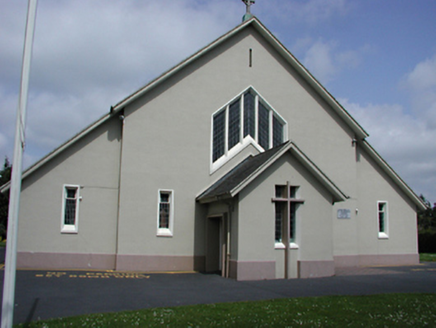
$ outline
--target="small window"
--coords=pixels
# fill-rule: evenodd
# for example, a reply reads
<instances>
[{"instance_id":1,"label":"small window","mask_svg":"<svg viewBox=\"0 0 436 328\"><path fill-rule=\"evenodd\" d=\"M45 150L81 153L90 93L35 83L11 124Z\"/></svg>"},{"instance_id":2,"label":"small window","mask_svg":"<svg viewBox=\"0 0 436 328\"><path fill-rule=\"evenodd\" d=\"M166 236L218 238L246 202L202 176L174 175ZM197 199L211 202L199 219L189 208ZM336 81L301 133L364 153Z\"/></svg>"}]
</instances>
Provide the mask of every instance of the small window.
<instances>
[{"instance_id":1,"label":"small window","mask_svg":"<svg viewBox=\"0 0 436 328\"><path fill-rule=\"evenodd\" d=\"M388 238L388 207L387 202L383 201L378 201L377 205L378 221L378 234L379 238Z\"/></svg>"},{"instance_id":2,"label":"small window","mask_svg":"<svg viewBox=\"0 0 436 328\"><path fill-rule=\"evenodd\" d=\"M276 248L281 248L285 247L285 241L288 240L290 244L291 248L299 248L296 243L297 227L297 215L298 207L305 201L297 197L299 186L281 185L275 185L275 196L272 200L275 204L275 244ZM286 232L286 224L288 225L289 236L285 236L288 232ZM287 211L289 206L289 212Z\"/></svg>"},{"instance_id":3,"label":"small window","mask_svg":"<svg viewBox=\"0 0 436 328\"><path fill-rule=\"evenodd\" d=\"M80 187L75 185L65 185L63 189L63 200L61 224L61 233L78 233L79 205L80 196L79 193Z\"/></svg>"},{"instance_id":4,"label":"small window","mask_svg":"<svg viewBox=\"0 0 436 328\"><path fill-rule=\"evenodd\" d=\"M173 191L165 190L160 190L158 197L159 197L158 202L158 220L157 225L158 223L157 236L172 236L173 226L173 214L174 210L173 208L174 204L173 195L174 195Z\"/></svg>"},{"instance_id":5,"label":"small window","mask_svg":"<svg viewBox=\"0 0 436 328\"><path fill-rule=\"evenodd\" d=\"M282 202L276 202L275 207L275 243L283 243L283 228L284 222L283 222L286 217L286 203Z\"/></svg>"}]
</instances>

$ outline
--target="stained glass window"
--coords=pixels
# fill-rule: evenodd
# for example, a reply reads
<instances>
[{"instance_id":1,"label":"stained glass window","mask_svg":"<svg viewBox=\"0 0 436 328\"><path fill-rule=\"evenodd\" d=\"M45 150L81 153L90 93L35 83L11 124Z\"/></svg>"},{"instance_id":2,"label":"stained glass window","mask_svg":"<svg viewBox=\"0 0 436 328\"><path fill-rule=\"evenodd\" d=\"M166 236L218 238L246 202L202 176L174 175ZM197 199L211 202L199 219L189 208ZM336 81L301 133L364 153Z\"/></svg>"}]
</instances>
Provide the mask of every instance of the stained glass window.
<instances>
[{"instance_id":1,"label":"stained glass window","mask_svg":"<svg viewBox=\"0 0 436 328\"><path fill-rule=\"evenodd\" d=\"M240 112L241 114L240 105L240 101L239 99L229 106L229 116L228 147L229 149L233 148L240 140Z\"/></svg>"},{"instance_id":2,"label":"stained glass window","mask_svg":"<svg viewBox=\"0 0 436 328\"><path fill-rule=\"evenodd\" d=\"M255 98L252 93L249 92L244 95L244 137L248 136L249 135L253 138L255 138Z\"/></svg>"},{"instance_id":3,"label":"stained glass window","mask_svg":"<svg viewBox=\"0 0 436 328\"><path fill-rule=\"evenodd\" d=\"M269 111L262 103L258 103L258 142L261 147L266 150L270 148L269 145Z\"/></svg>"},{"instance_id":4,"label":"stained glass window","mask_svg":"<svg viewBox=\"0 0 436 328\"><path fill-rule=\"evenodd\" d=\"M223 111L214 116L213 121L213 161L215 161L223 155L224 155L225 151L225 111Z\"/></svg>"},{"instance_id":5,"label":"stained glass window","mask_svg":"<svg viewBox=\"0 0 436 328\"><path fill-rule=\"evenodd\" d=\"M260 101L260 96L256 95L252 89L242 94L228 106L226 106L215 114L214 113L213 120L212 163L216 162L219 158L223 157L227 152L239 144L243 144L243 140L241 140L241 132L244 138L249 135L258 144L265 150L279 145L284 142L285 134L285 124L273 110L263 102ZM243 114L243 120L241 117L241 111ZM269 118L272 117L272 125ZM243 108L240 107L243 102Z\"/></svg>"}]
</instances>

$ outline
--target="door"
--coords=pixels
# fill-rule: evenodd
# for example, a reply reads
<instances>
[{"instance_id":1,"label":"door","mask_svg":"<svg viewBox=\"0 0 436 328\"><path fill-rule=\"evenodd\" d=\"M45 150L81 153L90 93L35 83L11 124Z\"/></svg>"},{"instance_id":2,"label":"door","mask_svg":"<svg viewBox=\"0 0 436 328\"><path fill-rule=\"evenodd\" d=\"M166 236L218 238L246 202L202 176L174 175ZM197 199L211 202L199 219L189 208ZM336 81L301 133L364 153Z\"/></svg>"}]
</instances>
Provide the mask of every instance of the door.
<instances>
[{"instance_id":1,"label":"door","mask_svg":"<svg viewBox=\"0 0 436 328\"><path fill-rule=\"evenodd\" d=\"M214 216L207 219L206 250L206 272L215 273L221 273L222 267L222 220L222 216Z\"/></svg>"}]
</instances>

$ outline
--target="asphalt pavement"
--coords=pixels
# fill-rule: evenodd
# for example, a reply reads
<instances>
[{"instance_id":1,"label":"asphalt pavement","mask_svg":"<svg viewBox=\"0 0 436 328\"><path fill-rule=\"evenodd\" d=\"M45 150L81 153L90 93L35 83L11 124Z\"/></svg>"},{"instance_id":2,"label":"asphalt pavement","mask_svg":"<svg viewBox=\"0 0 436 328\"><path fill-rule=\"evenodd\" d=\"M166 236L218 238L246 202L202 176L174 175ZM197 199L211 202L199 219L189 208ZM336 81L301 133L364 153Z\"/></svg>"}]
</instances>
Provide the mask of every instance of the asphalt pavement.
<instances>
[{"instance_id":1,"label":"asphalt pavement","mask_svg":"<svg viewBox=\"0 0 436 328\"><path fill-rule=\"evenodd\" d=\"M350 268L337 270L337 275L332 277L307 279L248 281L241 282L211 274L191 273L160 274L152 273L104 271L17 270L14 318L14 324L46 319L93 313L114 312L159 307L169 307L185 305L260 300L282 298L333 295L365 295L385 293L436 293L436 263L425 263L420 265L399 267L372 267ZM0 276L3 281L4 270L0 270Z\"/></svg>"}]
</instances>

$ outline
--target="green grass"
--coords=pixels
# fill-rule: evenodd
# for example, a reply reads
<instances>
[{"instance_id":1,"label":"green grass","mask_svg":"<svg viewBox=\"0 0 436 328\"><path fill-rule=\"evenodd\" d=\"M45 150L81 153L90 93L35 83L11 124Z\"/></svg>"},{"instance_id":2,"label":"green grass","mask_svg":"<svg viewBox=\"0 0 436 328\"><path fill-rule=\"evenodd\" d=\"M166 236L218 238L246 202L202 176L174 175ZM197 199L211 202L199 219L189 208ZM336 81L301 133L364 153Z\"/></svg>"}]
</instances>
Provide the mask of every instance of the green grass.
<instances>
[{"instance_id":1,"label":"green grass","mask_svg":"<svg viewBox=\"0 0 436 328\"><path fill-rule=\"evenodd\" d=\"M4 240L2 241L0 241L0 248L2 248L6 247L6 241Z\"/></svg>"},{"instance_id":2,"label":"green grass","mask_svg":"<svg viewBox=\"0 0 436 328\"><path fill-rule=\"evenodd\" d=\"M436 254L426 253L420 253L420 261L423 262L436 262Z\"/></svg>"},{"instance_id":3,"label":"green grass","mask_svg":"<svg viewBox=\"0 0 436 328\"><path fill-rule=\"evenodd\" d=\"M413 327L436 326L436 294L387 294L370 296L340 296L281 299L265 301L229 303L149 309L145 310L103 314L97 314L29 323L29 325L19 325L19 327L143 327L288 327Z\"/></svg>"}]
</instances>

